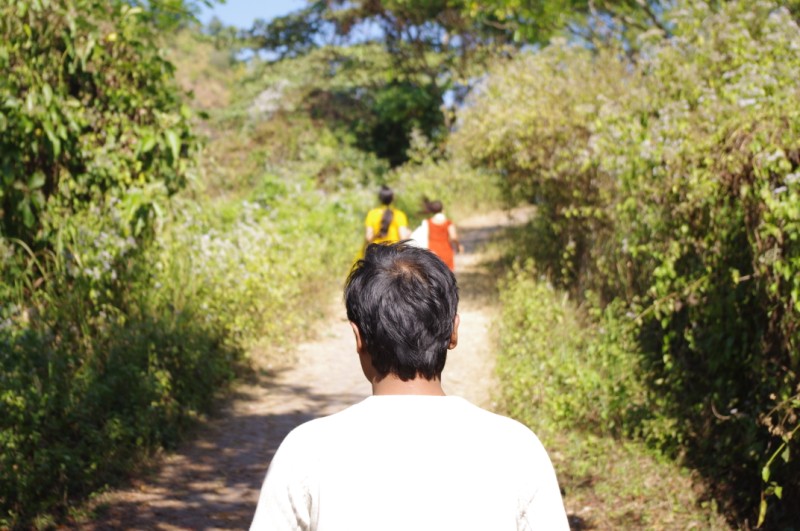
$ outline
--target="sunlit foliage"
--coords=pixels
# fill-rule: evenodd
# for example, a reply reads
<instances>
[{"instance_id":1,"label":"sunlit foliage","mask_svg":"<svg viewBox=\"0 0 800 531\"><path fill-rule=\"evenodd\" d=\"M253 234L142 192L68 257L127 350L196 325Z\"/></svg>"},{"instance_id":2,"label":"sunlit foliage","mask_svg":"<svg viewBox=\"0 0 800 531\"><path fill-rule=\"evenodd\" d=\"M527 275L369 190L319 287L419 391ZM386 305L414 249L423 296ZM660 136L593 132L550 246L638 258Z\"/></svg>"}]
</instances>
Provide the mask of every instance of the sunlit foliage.
<instances>
[{"instance_id":1,"label":"sunlit foliage","mask_svg":"<svg viewBox=\"0 0 800 531\"><path fill-rule=\"evenodd\" d=\"M636 63L628 62L619 48L602 49L595 53L561 43L535 54L526 55L497 68L464 118L455 142L477 165L488 165L502 174L508 195L536 203L539 215L527 244L539 270L579 300L610 310L606 330L625 334L631 373L642 371L649 388L645 420L635 408L622 432L642 437L672 456L684 454L688 462L706 474L733 520L755 522L765 516L772 525L790 521L800 493L796 458L799 369L800 233L800 119L796 81L800 76L800 29L786 10L768 2L731 2L717 9L687 1L665 15L675 36L646 45ZM614 405L600 423L619 431L618 410Z\"/></svg>"}]
</instances>

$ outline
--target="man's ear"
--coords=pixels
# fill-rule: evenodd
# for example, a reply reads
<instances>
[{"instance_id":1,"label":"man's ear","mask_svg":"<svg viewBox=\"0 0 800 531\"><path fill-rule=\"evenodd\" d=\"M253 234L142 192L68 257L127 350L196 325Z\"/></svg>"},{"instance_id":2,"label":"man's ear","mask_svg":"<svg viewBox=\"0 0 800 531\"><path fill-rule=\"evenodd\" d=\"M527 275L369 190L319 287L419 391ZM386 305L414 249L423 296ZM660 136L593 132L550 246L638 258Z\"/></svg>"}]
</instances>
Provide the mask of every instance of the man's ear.
<instances>
[{"instance_id":1,"label":"man's ear","mask_svg":"<svg viewBox=\"0 0 800 531\"><path fill-rule=\"evenodd\" d=\"M356 347L361 367L365 377L366 377L369 382L374 383L381 380L383 378L378 376L375 370L370 356L366 349L357 325L351 321L350 324L353 331L356 343Z\"/></svg>"},{"instance_id":2,"label":"man's ear","mask_svg":"<svg viewBox=\"0 0 800 531\"><path fill-rule=\"evenodd\" d=\"M364 352L363 344L360 332L357 326L354 322L350 321L350 325L353 331L356 343L356 349L359 355L362 355Z\"/></svg>"},{"instance_id":3,"label":"man's ear","mask_svg":"<svg viewBox=\"0 0 800 531\"><path fill-rule=\"evenodd\" d=\"M460 322L460 318L458 314L456 314L454 319L453 328L448 349L452 349L456 347L458 343L458 329Z\"/></svg>"}]
</instances>

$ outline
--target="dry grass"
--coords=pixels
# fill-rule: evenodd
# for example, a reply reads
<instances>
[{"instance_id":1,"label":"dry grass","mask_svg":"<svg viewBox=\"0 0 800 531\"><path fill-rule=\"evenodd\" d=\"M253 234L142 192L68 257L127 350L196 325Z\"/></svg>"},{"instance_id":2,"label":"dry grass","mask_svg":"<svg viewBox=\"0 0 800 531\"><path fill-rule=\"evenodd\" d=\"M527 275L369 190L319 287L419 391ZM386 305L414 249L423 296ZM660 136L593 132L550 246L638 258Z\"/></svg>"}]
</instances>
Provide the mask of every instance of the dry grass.
<instances>
[{"instance_id":1,"label":"dry grass","mask_svg":"<svg viewBox=\"0 0 800 531\"><path fill-rule=\"evenodd\" d=\"M209 42L188 31L183 31L174 36L170 41L167 51L167 57L175 66L175 77L177 82L182 89L192 94L191 106L195 109L202 110L222 109L230 105L231 91L231 84L241 68L231 64L228 51L218 50Z\"/></svg>"},{"instance_id":2,"label":"dry grass","mask_svg":"<svg viewBox=\"0 0 800 531\"><path fill-rule=\"evenodd\" d=\"M704 498L706 490L696 475L672 462L658 458L639 444L581 433L540 434L550 451L564 494L564 498L572 529L579 530L597 529L698 530L727 530L732 529L717 511L715 503Z\"/></svg>"}]
</instances>

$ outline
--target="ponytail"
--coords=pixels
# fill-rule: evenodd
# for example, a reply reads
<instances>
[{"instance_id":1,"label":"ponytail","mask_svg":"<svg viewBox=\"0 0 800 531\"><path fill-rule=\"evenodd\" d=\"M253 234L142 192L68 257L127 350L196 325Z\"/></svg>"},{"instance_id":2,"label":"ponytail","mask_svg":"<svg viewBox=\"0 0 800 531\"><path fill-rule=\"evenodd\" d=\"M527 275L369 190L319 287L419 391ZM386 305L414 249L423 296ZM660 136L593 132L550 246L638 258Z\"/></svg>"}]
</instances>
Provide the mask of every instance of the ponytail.
<instances>
[{"instance_id":1,"label":"ponytail","mask_svg":"<svg viewBox=\"0 0 800 531\"><path fill-rule=\"evenodd\" d=\"M392 209L388 205L383 214L381 220L380 230L378 234L378 238L384 238L387 236L389 228L393 220L394 214Z\"/></svg>"}]
</instances>

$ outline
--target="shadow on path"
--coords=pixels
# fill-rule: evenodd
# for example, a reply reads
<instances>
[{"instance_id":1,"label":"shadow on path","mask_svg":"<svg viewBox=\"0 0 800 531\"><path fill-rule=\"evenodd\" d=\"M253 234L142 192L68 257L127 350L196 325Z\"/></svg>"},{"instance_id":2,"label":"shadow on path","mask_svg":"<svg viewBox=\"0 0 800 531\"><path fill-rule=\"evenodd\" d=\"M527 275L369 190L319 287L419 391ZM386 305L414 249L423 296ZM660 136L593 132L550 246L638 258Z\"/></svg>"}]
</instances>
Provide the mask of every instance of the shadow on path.
<instances>
[{"instance_id":1,"label":"shadow on path","mask_svg":"<svg viewBox=\"0 0 800 531\"><path fill-rule=\"evenodd\" d=\"M275 370L265 367L258 368L252 377L238 383L219 411L173 454L164 457L149 475L133 480L125 490L117 490L99 496L91 505L94 511L91 522L81 521L72 527L79 529L183 530L247 529L253 517L261 484L270 461L282 440L294 427L308 420L336 412L365 398L371 389L361 373L350 328L345 317L338 293L332 318L320 324L320 339L298 346L295 360L291 367ZM496 278L484 264L480 250L503 228L516 223L512 216L501 213L465 221L459 228L466 252L456 258L462 301L462 328L460 345L449 358L444 382L447 391L488 407L494 360L488 341L492 309L496 304ZM257 351L252 354L255 366L267 364L270 356Z\"/></svg>"},{"instance_id":2,"label":"shadow on path","mask_svg":"<svg viewBox=\"0 0 800 531\"><path fill-rule=\"evenodd\" d=\"M151 474L135 480L126 489L101 495L93 504L95 514L92 522L81 522L74 525L76 529L102 530L113 529L183 529L200 530L248 528L254 513L259 491L268 465L283 438L296 426L311 419L333 413L364 398L369 389L359 371L346 324L337 322L334 330L320 343L303 344L298 350L297 366L276 371L261 371L247 381L238 385L226 399L225 406L172 455L167 456ZM331 363L344 357L345 362ZM316 357L320 364L310 363Z\"/></svg>"}]
</instances>

